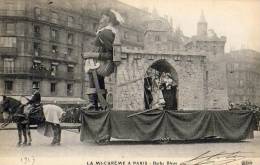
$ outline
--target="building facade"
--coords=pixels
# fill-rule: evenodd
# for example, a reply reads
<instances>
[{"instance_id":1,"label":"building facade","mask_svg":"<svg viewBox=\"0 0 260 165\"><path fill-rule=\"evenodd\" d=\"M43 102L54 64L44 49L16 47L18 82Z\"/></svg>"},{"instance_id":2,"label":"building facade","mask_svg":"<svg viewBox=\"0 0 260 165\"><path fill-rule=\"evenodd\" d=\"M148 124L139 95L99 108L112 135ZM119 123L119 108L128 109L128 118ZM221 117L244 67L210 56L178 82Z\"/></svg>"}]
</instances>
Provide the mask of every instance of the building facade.
<instances>
[{"instance_id":1,"label":"building facade","mask_svg":"<svg viewBox=\"0 0 260 165\"><path fill-rule=\"evenodd\" d=\"M83 78L81 54L82 50L82 37L84 33L81 29L81 13L49 4L45 1L23 0L16 1L12 0L1 1L0 24L0 55L1 61L0 78L0 94L3 95L19 96L23 95L27 96L32 94L32 85L38 86L43 97L43 101L50 102L56 101L53 97L58 101L74 101L81 102L83 87Z\"/></svg>"},{"instance_id":2,"label":"building facade","mask_svg":"<svg viewBox=\"0 0 260 165\"><path fill-rule=\"evenodd\" d=\"M226 64L224 50L226 39L224 36L218 37L213 30L208 30L206 21L203 12L197 26L197 34L190 38L183 35L180 29L178 27L174 32L167 21L154 19L146 22L147 24L144 35L144 50L139 51L131 50L122 50L121 55L121 62L117 67L115 75L117 80L115 84L114 94L115 98L114 103L115 109L122 110L128 109L131 110L140 110L144 108L144 79L138 79L145 76L149 67L154 68L160 72L170 73L175 81L177 82L177 88L174 95L176 95L177 109L188 110L209 110L220 109L224 110L228 108L227 78L226 75Z\"/></svg>"},{"instance_id":3,"label":"building facade","mask_svg":"<svg viewBox=\"0 0 260 165\"><path fill-rule=\"evenodd\" d=\"M61 4L59 0L18 0L0 0L0 56L1 60L0 75L0 95L20 96L23 95L28 96L32 94L32 88L33 84L39 86L43 98L46 102L53 101L53 96L57 100L64 100L82 102L80 98L85 97L85 76L83 70L83 61L81 57L82 53L88 51L92 51L94 47L93 41L94 41L100 15L102 9L113 6L123 14L127 20L125 24L120 27L121 40L123 47L138 50L143 48L143 35L142 24L130 25L132 15L137 13L146 17L147 19L151 17L151 14L135 8L115 0L111 1L102 0L102 2L88 0L88 1L77 0L75 1L64 0Z\"/></svg>"},{"instance_id":4,"label":"building facade","mask_svg":"<svg viewBox=\"0 0 260 165\"><path fill-rule=\"evenodd\" d=\"M206 62L205 79L206 83L205 88L205 93L207 100L206 99L208 109L228 109L227 81L226 72L226 64L224 50L226 41L226 37L222 36L219 38L213 29L209 29L203 11L197 24L197 35L191 37L189 41L185 45L185 49L188 50L199 51L203 51L206 57Z\"/></svg>"},{"instance_id":5,"label":"building facade","mask_svg":"<svg viewBox=\"0 0 260 165\"><path fill-rule=\"evenodd\" d=\"M255 51L246 49L241 49L243 50L232 51L226 54L227 61L227 65L226 69L227 69L228 91L229 100L231 103L238 104L242 104L247 102L248 101L253 104L260 106L260 53Z\"/></svg>"},{"instance_id":6,"label":"building facade","mask_svg":"<svg viewBox=\"0 0 260 165\"><path fill-rule=\"evenodd\" d=\"M147 63L151 65L157 62L152 60L160 58L164 59L170 63L171 67L178 71L178 77L179 85L183 90L179 90L177 97L181 96L178 105L179 109L193 109L197 107L199 109L226 109L228 105L228 97L233 101L244 100L244 96L235 96L230 84L235 80L230 80L230 70L225 69L238 64L226 64L226 56L224 50L226 39L224 36L219 37L212 29L208 29L208 25L203 13L201 15L197 25L197 34L191 37L185 36L179 27L172 28L172 18L160 17L155 10L151 13L128 5L116 0L73 0L75 1L64 0L61 4L59 0L21 0L17 1L13 0L0 0L0 56L1 60L0 75L0 95L4 94L14 96L27 95L31 95L33 84L38 85L45 100L51 102L58 99L76 103L85 102L79 98L86 98L87 89L86 82L88 80L84 73L83 67L84 63L81 56L84 52L92 51L94 48L94 41L100 15L102 10L106 8L112 8L118 11L125 19L125 23L119 27L123 56L127 56L127 52L133 55L133 61L140 58L144 55L144 59L137 62L139 68ZM112 95L116 78L116 73L106 79L110 102L115 104L115 100ZM197 77L187 84L187 81L183 81L188 75ZM251 100L259 101L259 96L256 91L254 96L250 96ZM257 81L247 90L257 91ZM122 68L127 68L129 64L125 63L120 66ZM195 103L198 103L204 107L196 106ZM197 82L203 85L198 88ZM190 90L188 86L196 86ZM140 73L136 68L136 74ZM196 84L191 82L196 80ZM186 91L189 95L185 96ZM245 80L240 83L244 84Z\"/></svg>"}]
</instances>

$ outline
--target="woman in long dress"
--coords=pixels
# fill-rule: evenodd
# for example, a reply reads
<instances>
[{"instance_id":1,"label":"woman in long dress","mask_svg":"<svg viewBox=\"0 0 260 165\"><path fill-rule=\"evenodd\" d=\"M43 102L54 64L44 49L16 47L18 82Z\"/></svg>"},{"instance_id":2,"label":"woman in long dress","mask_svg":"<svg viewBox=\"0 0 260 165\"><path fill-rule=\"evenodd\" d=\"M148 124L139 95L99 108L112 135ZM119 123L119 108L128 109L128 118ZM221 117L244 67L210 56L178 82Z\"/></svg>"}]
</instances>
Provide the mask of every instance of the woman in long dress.
<instances>
[{"instance_id":1,"label":"woman in long dress","mask_svg":"<svg viewBox=\"0 0 260 165\"><path fill-rule=\"evenodd\" d=\"M162 110L162 108L163 108L165 104L165 100L164 100L162 92L160 88L159 89L160 84L160 80L157 78L156 77L153 81L152 92L153 100L152 104L152 108L157 108Z\"/></svg>"}]
</instances>

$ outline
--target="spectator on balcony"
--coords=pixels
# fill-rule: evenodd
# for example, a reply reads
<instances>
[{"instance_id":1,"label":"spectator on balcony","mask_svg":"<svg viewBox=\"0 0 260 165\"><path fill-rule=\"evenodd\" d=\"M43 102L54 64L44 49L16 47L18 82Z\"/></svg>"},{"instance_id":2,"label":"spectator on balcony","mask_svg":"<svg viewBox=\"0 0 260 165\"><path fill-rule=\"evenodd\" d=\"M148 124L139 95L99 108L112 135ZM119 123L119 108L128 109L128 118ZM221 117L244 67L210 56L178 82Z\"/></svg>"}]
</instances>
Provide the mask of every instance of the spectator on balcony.
<instances>
[{"instance_id":1,"label":"spectator on balcony","mask_svg":"<svg viewBox=\"0 0 260 165\"><path fill-rule=\"evenodd\" d=\"M56 71L55 70L53 67L50 68L51 76L55 76Z\"/></svg>"}]
</instances>

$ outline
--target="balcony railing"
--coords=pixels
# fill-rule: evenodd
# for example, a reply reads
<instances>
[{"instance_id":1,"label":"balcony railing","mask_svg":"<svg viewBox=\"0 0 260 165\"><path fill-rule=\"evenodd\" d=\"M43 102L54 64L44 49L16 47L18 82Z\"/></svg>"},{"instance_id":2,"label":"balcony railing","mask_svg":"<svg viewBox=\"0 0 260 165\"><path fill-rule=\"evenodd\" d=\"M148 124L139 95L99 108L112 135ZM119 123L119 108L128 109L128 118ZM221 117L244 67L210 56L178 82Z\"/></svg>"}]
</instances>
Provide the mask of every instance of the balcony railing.
<instances>
[{"instance_id":1,"label":"balcony railing","mask_svg":"<svg viewBox=\"0 0 260 165\"><path fill-rule=\"evenodd\" d=\"M75 22L72 24L68 24L68 20L64 18L59 16L58 18L53 18L49 12L49 10L41 8L41 14L39 15L35 14L35 12L34 11L16 10L0 10L0 16L4 16L21 17L25 17L42 21L44 21L52 23L59 25L67 26L68 27L78 29L82 29L82 25L79 23ZM64 19L61 19L62 18Z\"/></svg>"},{"instance_id":2,"label":"balcony railing","mask_svg":"<svg viewBox=\"0 0 260 165\"><path fill-rule=\"evenodd\" d=\"M17 48L15 47L0 47L0 55L17 55Z\"/></svg>"},{"instance_id":3,"label":"balcony railing","mask_svg":"<svg viewBox=\"0 0 260 165\"><path fill-rule=\"evenodd\" d=\"M51 52L53 51L48 51L40 49L38 52L38 54L33 51L31 51L31 54L36 58L43 58L52 60L65 61L69 62L78 63L78 58L79 58L81 57L77 57L75 54L69 55L68 55L65 53L63 53L59 51L56 53Z\"/></svg>"},{"instance_id":4,"label":"balcony railing","mask_svg":"<svg viewBox=\"0 0 260 165\"><path fill-rule=\"evenodd\" d=\"M12 67L14 68L8 67L0 67L0 74L28 74L29 73L28 70L30 69L24 68L16 68Z\"/></svg>"},{"instance_id":5,"label":"balcony railing","mask_svg":"<svg viewBox=\"0 0 260 165\"><path fill-rule=\"evenodd\" d=\"M25 75L29 77L35 78L39 78L56 79L60 79L73 80L77 80L81 79L82 75L80 73L61 71L51 71L45 68L10 68L0 67L0 75Z\"/></svg>"},{"instance_id":6,"label":"balcony railing","mask_svg":"<svg viewBox=\"0 0 260 165\"><path fill-rule=\"evenodd\" d=\"M37 32L34 32L34 37L37 38L41 38L41 33Z\"/></svg>"},{"instance_id":7,"label":"balcony railing","mask_svg":"<svg viewBox=\"0 0 260 165\"><path fill-rule=\"evenodd\" d=\"M26 15L25 12L26 14L25 10L0 10L0 16L22 16L22 17Z\"/></svg>"}]
</instances>

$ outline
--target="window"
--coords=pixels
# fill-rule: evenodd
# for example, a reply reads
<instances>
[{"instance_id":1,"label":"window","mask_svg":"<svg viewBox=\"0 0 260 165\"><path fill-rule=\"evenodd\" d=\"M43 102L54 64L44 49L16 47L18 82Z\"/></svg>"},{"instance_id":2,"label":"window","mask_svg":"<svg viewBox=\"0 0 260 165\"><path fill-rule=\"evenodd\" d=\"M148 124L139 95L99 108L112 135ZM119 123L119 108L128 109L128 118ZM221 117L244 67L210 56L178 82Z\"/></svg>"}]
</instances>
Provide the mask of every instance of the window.
<instances>
[{"instance_id":1,"label":"window","mask_svg":"<svg viewBox=\"0 0 260 165\"><path fill-rule=\"evenodd\" d=\"M74 71L74 66L72 65L68 65L67 69L68 73L73 73Z\"/></svg>"},{"instance_id":2,"label":"window","mask_svg":"<svg viewBox=\"0 0 260 165\"><path fill-rule=\"evenodd\" d=\"M34 37L40 37L40 26L39 25L35 25L34 28Z\"/></svg>"},{"instance_id":3,"label":"window","mask_svg":"<svg viewBox=\"0 0 260 165\"><path fill-rule=\"evenodd\" d=\"M13 73L14 71L14 60L11 58L5 58L4 61L4 73Z\"/></svg>"},{"instance_id":4,"label":"window","mask_svg":"<svg viewBox=\"0 0 260 165\"><path fill-rule=\"evenodd\" d=\"M10 35L15 35L15 24L13 23L7 23L6 26L6 33Z\"/></svg>"},{"instance_id":5,"label":"window","mask_svg":"<svg viewBox=\"0 0 260 165\"><path fill-rule=\"evenodd\" d=\"M17 38L15 37L0 37L0 47L16 47L16 42Z\"/></svg>"},{"instance_id":6,"label":"window","mask_svg":"<svg viewBox=\"0 0 260 165\"><path fill-rule=\"evenodd\" d=\"M51 83L50 90L51 93L55 93L56 91L56 83Z\"/></svg>"},{"instance_id":7,"label":"window","mask_svg":"<svg viewBox=\"0 0 260 165\"><path fill-rule=\"evenodd\" d=\"M67 55L70 56L72 55L73 49L72 48L68 48Z\"/></svg>"},{"instance_id":8,"label":"window","mask_svg":"<svg viewBox=\"0 0 260 165\"><path fill-rule=\"evenodd\" d=\"M244 85L244 81L243 80L239 80L239 87L243 87Z\"/></svg>"},{"instance_id":9,"label":"window","mask_svg":"<svg viewBox=\"0 0 260 165\"><path fill-rule=\"evenodd\" d=\"M175 56L174 59L176 61L180 61L181 59L181 57L179 56Z\"/></svg>"},{"instance_id":10,"label":"window","mask_svg":"<svg viewBox=\"0 0 260 165\"><path fill-rule=\"evenodd\" d=\"M41 9L39 7L35 7L34 10L35 18L39 19L41 14Z\"/></svg>"},{"instance_id":11,"label":"window","mask_svg":"<svg viewBox=\"0 0 260 165\"><path fill-rule=\"evenodd\" d=\"M67 38L68 44L73 44L73 34L72 33L68 33L68 37Z\"/></svg>"},{"instance_id":12,"label":"window","mask_svg":"<svg viewBox=\"0 0 260 165\"><path fill-rule=\"evenodd\" d=\"M124 39L127 39L128 37L128 32L124 32Z\"/></svg>"},{"instance_id":13,"label":"window","mask_svg":"<svg viewBox=\"0 0 260 165\"><path fill-rule=\"evenodd\" d=\"M72 16L68 16L68 25L69 27L73 27L74 22L74 18Z\"/></svg>"},{"instance_id":14,"label":"window","mask_svg":"<svg viewBox=\"0 0 260 165\"><path fill-rule=\"evenodd\" d=\"M159 35L156 35L155 37L155 41L161 41L161 39Z\"/></svg>"},{"instance_id":15,"label":"window","mask_svg":"<svg viewBox=\"0 0 260 165\"><path fill-rule=\"evenodd\" d=\"M58 23L58 14L54 12L52 12L51 15L51 22L54 23Z\"/></svg>"},{"instance_id":16,"label":"window","mask_svg":"<svg viewBox=\"0 0 260 165\"><path fill-rule=\"evenodd\" d=\"M51 40L58 41L58 31L54 29L51 29Z\"/></svg>"},{"instance_id":17,"label":"window","mask_svg":"<svg viewBox=\"0 0 260 165\"><path fill-rule=\"evenodd\" d=\"M5 6L5 8L4 8L6 12L7 15L10 16L15 16L17 14L15 9L16 5L15 7L15 3L16 2L12 1L8 0L10 1L6 1Z\"/></svg>"},{"instance_id":18,"label":"window","mask_svg":"<svg viewBox=\"0 0 260 165\"><path fill-rule=\"evenodd\" d=\"M35 87L40 89L40 82L38 81L33 81L32 84L32 88Z\"/></svg>"},{"instance_id":19,"label":"window","mask_svg":"<svg viewBox=\"0 0 260 165\"><path fill-rule=\"evenodd\" d=\"M58 52L58 47L56 45L52 45L52 52L53 54L57 54Z\"/></svg>"},{"instance_id":20,"label":"window","mask_svg":"<svg viewBox=\"0 0 260 165\"><path fill-rule=\"evenodd\" d=\"M13 81L5 81L5 92L8 93L12 91L13 89Z\"/></svg>"},{"instance_id":21,"label":"window","mask_svg":"<svg viewBox=\"0 0 260 165\"><path fill-rule=\"evenodd\" d=\"M33 63L32 69L35 70L40 70L42 66L41 63L41 61L35 60Z\"/></svg>"},{"instance_id":22,"label":"window","mask_svg":"<svg viewBox=\"0 0 260 165\"><path fill-rule=\"evenodd\" d=\"M234 73L234 64L232 62L229 66L229 69L230 73Z\"/></svg>"},{"instance_id":23,"label":"window","mask_svg":"<svg viewBox=\"0 0 260 165\"><path fill-rule=\"evenodd\" d=\"M73 84L67 84L67 94L68 96L72 96L73 92Z\"/></svg>"},{"instance_id":24,"label":"window","mask_svg":"<svg viewBox=\"0 0 260 165\"><path fill-rule=\"evenodd\" d=\"M239 64L238 63L234 63L234 70L240 69L239 68Z\"/></svg>"},{"instance_id":25,"label":"window","mask_svg":"<svg viewBox=\"0 0 260 165\"><path fill-rule=\"evenodd\" d=\"M187 61L190 62L192 61L192 57L190 56L188 56Z\"/></svg>"},{"instance_id":26,"label":"window","mask_svg":"<svg viewBox=\"0 0 260 165\"><path fill-rule=\"evenodd\" d=\"M93 23L92 26L92 30L95 31L96 31L98 24L97 23Z\"/></svg>"},{"instance_id":27,"label":"window","mask_svg":"<svg viewBox=\"0 0 260 165\"><path fill-rule=\"evenodd\" d=\"M55 76L57 72L57 63L53 63L52 62L51 67L50 71L51 69L51 76Z\"/></svg>"},{"instance_id":28,"label":"window","mask_svg":"<svg viewBox=\"0 0 260 165\"><path fill-rule=\"evenodd\" d=\"M141 38L139 34L137 34L137 42L141 42Z\"/></svg>"},{"instance_id":29,"label":"window","mask_svg":"<svg viewBox=\"0 0 260 165\"><path fill-rule=\"evenodd\" d=\"M39 56L40 54L40 43L38 43L34 42L33 44L34 50L34 54L35 56Z\"/></svg>"}]
</instances>

